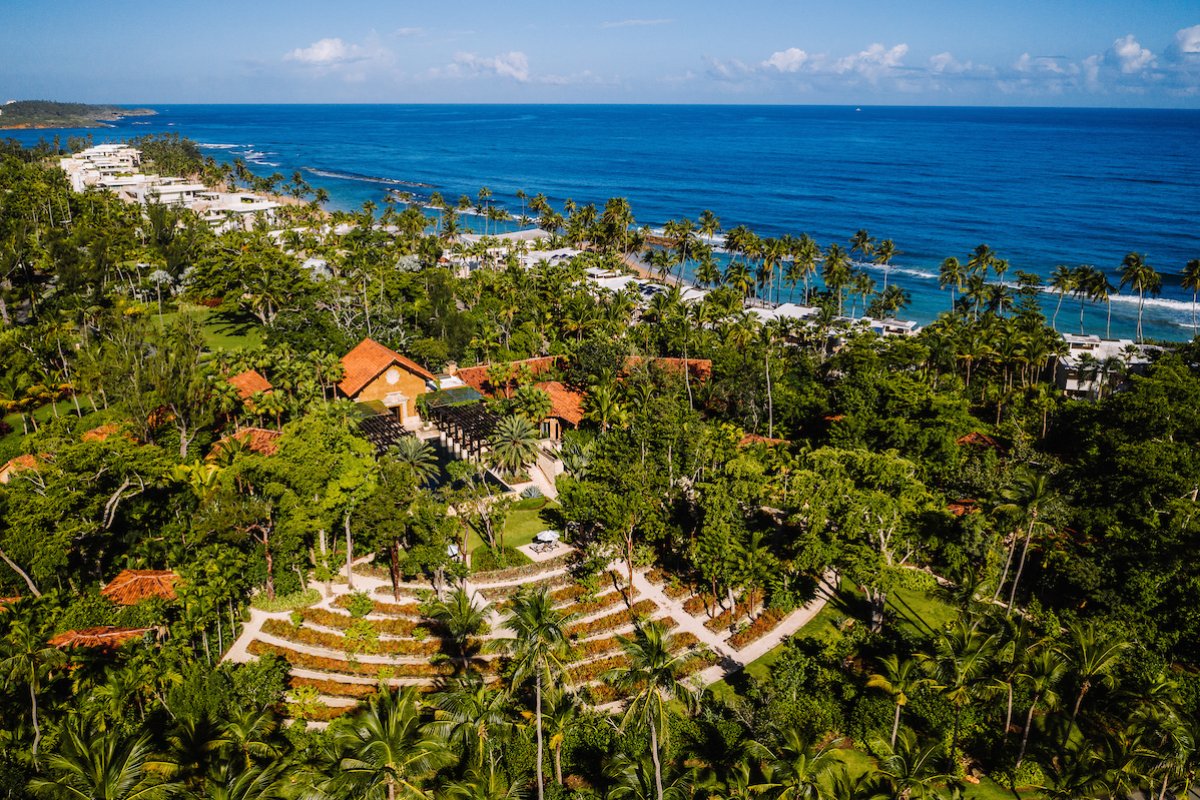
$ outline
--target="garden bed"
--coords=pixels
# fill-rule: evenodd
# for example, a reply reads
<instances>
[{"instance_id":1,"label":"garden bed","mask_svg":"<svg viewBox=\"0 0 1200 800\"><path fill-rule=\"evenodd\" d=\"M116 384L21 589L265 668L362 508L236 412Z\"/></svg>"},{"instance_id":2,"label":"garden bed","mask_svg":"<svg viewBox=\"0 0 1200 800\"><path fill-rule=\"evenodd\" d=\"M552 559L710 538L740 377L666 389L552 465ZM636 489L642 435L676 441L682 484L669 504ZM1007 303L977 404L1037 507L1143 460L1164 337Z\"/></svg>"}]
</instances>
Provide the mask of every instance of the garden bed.
<instances>
[{"instance_id":1,"label":"garden bed","mask_svg":"<svg viewBox=\"0 0 1200 800\"><path fill-rule=\"evenodd\" d=\"M456 669L451 664L407 663L397 663L351 662L347 660L310 654L257 640L253 640L248 647L248 652L254 655L262 655L269 654L281 657L294 667L324 672L373 677L404 678L438 678L452 675ZM482 671L490 671L487 666Z\"/></svg>"},{"instance_id":2,"label":"garden bed","mask_svg":"<svg viewBox=\"0 0 1200 800\"><path fill-rule=\"evenodd\" d=\"M745 628L735 633L729 637L728 642L735 650L739 650L760 639L778 627L787 615L782 609L767 608Z\"/></svg>"},{"instance_id":3,"label":"garden bed","mask_svg":"<svg viewBox=\"0 0 1200 800\"><path fill-rule=\"evenodd\" d=\"M632 608L585 622L569 625L565 632L569 638L576 639L586 638L591 636L627 626L636 622L639 617L647 616L658 610L657 606L652 600L644 599L634 604Z\"/></svg>"},{"instance_id":4,"label":"garden bed","mask_svg":"<svg viewBox=\"0 0 1200 800\"><path fill-rule=\"evenodd\" d=\"M310 608L302 610L303 620L317 625L344 630L356 622L356 618L319 608ZM364 618L378 633L402 637L411 637L415 629L422 626L422 621L411 619L374 619Z\"/></svg>"},{"instance_id":5,"label":"garden bed","mask_svg":"<svg viewBox=\"0 0 1200 800\"><path fill-rule=\"evenodd\" d=\"M299 644L339 651L349 652L354 643L346 637L321 631L306 627L296 627L285 621L276 619L267 619L262 626L263 632L281 639ZM420 641L413 639L379 639L372 642L361 643L358 652L381 655L412 656L428 657L437 654L443 648L439 639ZM366 620L368 624L374 621Z\"/></svg>"}]
</instances>

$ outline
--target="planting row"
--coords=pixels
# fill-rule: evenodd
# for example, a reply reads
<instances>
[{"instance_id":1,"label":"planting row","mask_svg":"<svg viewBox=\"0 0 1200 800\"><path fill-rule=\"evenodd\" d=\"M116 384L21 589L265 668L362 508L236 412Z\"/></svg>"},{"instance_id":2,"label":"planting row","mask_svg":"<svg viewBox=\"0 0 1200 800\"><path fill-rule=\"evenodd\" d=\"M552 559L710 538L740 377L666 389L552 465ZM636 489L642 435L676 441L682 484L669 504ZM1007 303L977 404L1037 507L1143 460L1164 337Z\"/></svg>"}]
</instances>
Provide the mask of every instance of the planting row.
<instances>
[{"instance_id":1,"label":"planting row","mask_svg":"<svg viewBox=\"0 0 1200 800\"><path fill-rule=\"evenodd\" d=\"M359 620L346 627L346 636L320 631L306 627L296 627L285 621L276 619L267 619L262 626L263 632L281 639L309 646L339 651L388 655L429 657L441 651L441 642L437 640L420 641L412 639L380 639L370 620Z\"/></svg>"},{"instance_id":2,"label":"planting row","mask_svg":"<svg viewBox=\"0 0 1200 800\"><path fill-rule=\"evenodd\" d=\"M413 619L364 619L360 620L370 625L377 633L403 637L411 637L417 628L428 631L428 624L423 627L421 621ZM343 630L347 629L360 621L347 615L317 608L303 609L302 615L305 621L321 626Z\"/></svg>"},{"instance_id":3,"label":"planting row","mask_svg":"<svg viewBox=\"0 0 1200 800\"><path fill-rule=\"evenodd\" d=\"M285 659L292 667L324 672L374 677L386 680L392 678L437 678L452 675L456 668L448 663L433 664L429 663L366 663L304 653L290 648L256 640L248 646L248 652L254 655L272 654ZM494 670L494 663L482 665L483 672Z\"/></svg>"},{"instance_id":4,"label":"planting row","mask_svg":"<svg viewBox=\"0 0 1200 800\"><path fill-rule=\"evenodd\" d=\"M752 623L729 637L728 642L732 648L739 650L756 641L774 630L783 620L788 615L783 610L772 608L768 608L761 613Z\"/></svg>"},{"instance_id":5,"label":"planting row","mask_svg":"<svg viewBox=\"0 0 1200 800\"><path fill-rule=\"evenodd\" d=\"M553 571L562 567L568 563L574 555L574 551L569 550L551 559L498 570L472 573L470 580L474 585L482 585L500 583Z\"/></svg>"},{"instance_id":6,"label":"planting row","mask_svg":"<svg viewBox=\"0 0 1200 800\"><path fill-rule=\"evenodd\" d=\"M632 608L624 610L588 621L576 623L567 627L566 634L573 639L581 639L634 624L640 617L647 616L658 610L657 606L652 600L644 599L634 604Z\"/></svg>"}]
</instances>

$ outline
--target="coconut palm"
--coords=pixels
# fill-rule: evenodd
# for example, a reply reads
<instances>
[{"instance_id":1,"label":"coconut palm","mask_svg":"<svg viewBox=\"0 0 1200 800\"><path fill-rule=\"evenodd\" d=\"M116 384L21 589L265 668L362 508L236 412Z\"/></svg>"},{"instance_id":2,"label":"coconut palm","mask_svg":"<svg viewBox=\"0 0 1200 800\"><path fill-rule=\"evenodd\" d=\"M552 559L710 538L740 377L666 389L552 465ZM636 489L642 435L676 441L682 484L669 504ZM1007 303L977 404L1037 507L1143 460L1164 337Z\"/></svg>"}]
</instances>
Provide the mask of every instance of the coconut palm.
<instances>
[{"instance_id":1,"label":"coconut palm","mask_svg":"<svg viewBox=\"0 0 1200 800\"><path fill-rule=\"evenodd\" d=\"M469 769L463 778L448 783L435 795L455 800L520 800L523 796L520 785L509 782L502 771L497 771L490 763L487 769L475 768Z\"/></svg>"},{"instance_id":2,"label":"coconut palm","mask_svg":"<svg viewBox=\"0 0 1200 800\"><path fill-rule=\"evenodd\" d=\"M1089 275L1087 288L1089 299L1093 302L1106 302L1106 338L1111 338L1111 296L1118 289L1109 281L1105 272L1100 269L1093 269Z\"/></svg>"},{"instance_id":3,"label":"coconut palm","mask_svg":"<svg viewBox=\"0 0 1200 800\"><path fill-rule=\"evenodd\" d=\"M49 645L33 623L30 609L9 607L8 612L13 617L6 636L0 644L0 676L11 686L24 685L28 693L34 737L31 750L33 755L37 756L41 735L38 699L43 683L65 659L61 651Z\"/></svg>"},{"instance_id":4,"label":"coconut palm","mask_svg":"<svg viewBox=\"0 0 1200 800\"><path fill-rule=\"evenodd\" d=\"M388 455L397 462L408 465L413 471L419 482L428 485L433 483L437 478L440 472L437 455L432 446L426 441L414 436L404 436L393 443L388 450Z\"/></svg>"},{"instance_id":5,"label":"coconut palm","mask_svg":"<svg viewBox=\"0 0 1200 800\"><path fill-rule=\"evenodd\" d=\"M756 794L767 794L779 800L822 800L825 796L826 777L838 761L832 744L817 746L807 741L797 729L792 726L783 733L779 747L770 748L757 741L752 742L747 746L748 751L763 762L764 781L751 787Z\"/></svg>"},{"instance_id":6,"label":"coconut palm","mask_svg":"<svg viewBox=\"0 0 1200 800\"><path fill-rule=\"evenodd\" d=\"M912 731L906 730L900 740L899 747L894 746L881 758L880 774L892 792L886 796L911 800L920 800L924 798L939 798L943 796L938 789L953 777L937 769L936 762L937 744L922 748L917 737Z\"/></svg>"},{"instance_id":7,"label":"coconut palm","mask_svg":"<svg viewBox=\"0 0 1200 800\"><path fill-rule=\"evenodd\" d=\"M961 713L971 702L975 695L978 682L986 670L995 649L996 642L995 635L984 633L960 618L939 634L934 643L933 654L920 653L917 657L931 674L937 687L954 707L954 721L947 761L953 766L956 760Z\"/></svg>"},{"instance_id":8,"label":"coconut palm","mask_svg":"<svg viewBox=\"0 0 1200 800\"><path fill-rule=\"evenodd\" d=\"M940 266L938 280L940 288L950 287L951 305L951 313L955 306L955 290L961 292L966 275L958 258L952 256L944 259Z\"/></svg>"},{"instance_id":9,"label":"coconut palm","mask_svg":"<svg viewBox=\"0 0 1200 800\"><path fill-rule=\"evenodd\" d=\"M997 507L997 511L1018 513L1026 521L1025 532L1018 568L1012 584L1006 615L1011 615L1033 532L1039 521L1039 516L1045 505L1055 497L1049 478L1046 474L1025 470L1018 474L1011 485L1002 490L1001 495L1005 502ZM1009 551L1005 566L993 600L997 598L1006 578L1016 547L1015 538Z\"/></svg>"},{"instance_id":10,"label":"coconut palm","mask_svg":"<svg viewBox=\"0 0 1200 800\"><path fill-rule=\"evenodd\" d=\"M896 654L890 654L879 660L882 668L881 673L874 673L869 676L866 686L880 690L891 696L895 704L895 712L889 746L894 749L899 729L902 709L908 702L912 694L933 682L926 676L921 674L919 662L911 659L900 660Z\"/></svg>"},{"instance_id":11,"label":"coconut palm","mask_svg":"<svg viewBox=\"0 0 1200 800\"><path fill-rule=\"evenodd\" d=\"M874 258L875 263L882 267L884 276L883 285L883 292L887 290L889 286L889 276L892 259L901 252L896 249L895 243L890 239L885 239L880 242L875 251Z\"/></svg>"},{"instance_id":12,"label":"coconut palm","mask_svg":"<svg viewBox=\"0 0 1200 800\"><path fill-rule=\"evenodd\" d=\"M1018 681L1024 685L1030 696L1030 703L1027 713L1017 760L1016 767L1020 766L1025 754L1034 717L1040 703L1051 709L1056 708L1060 699L1057 688L1067 672L1067 664L1056 650L1043 643L1037 647L1034 654L1027 661L1023 670L1017 675Z\"/></svg>"},{"instance_id":13,"label":"coconut palm","mask_svg":"<svg viewBox=\"0 0 1200 800\"><path fill-rule=\"evenodd\" d=\"M553 754L554 762L555 780L560 785L564 785L562 766L562 749L567 735L578 720L583 707L579 699L575 693L559 689L546 695L547 706L543 716L543 722L549 737L548 744Z\"/></svg>"},{"instance_id":14,"label":"coconut palm","mask_svg":"<svg viewBox=\"0 0 1200 800\"><path fill-rule=\"evenodd\" d=\"M533 591L520 590L513 598L502 625L514 636L492 640L492 647L500 652L509 654L513 659L513 686L532 678L535 688L535 718L537 751L536 766L538 798L542 800L544 789L543 694L546 689L555 687L556 683L566 675L566 660L571 649L564 630L572 617L555 609L546 586Z\"/></svg>"},{"instance_id":15,"label":"coconut palm","mask_svg":"<svg viewBox=\"0 0 1200 800\"><path fill-rule=\"evenodd\" d=\"M161 777L169 765L154 759L148 734L128 740L113 730L100 731L96 728L94 716L80 713L70 716L62 729L56 750L45 758L45 777L39 776L30 781L29 787L36 796L53 800L162 800L172 795L179 787Z\"/></svg>"},{"instance_id":16,"label":"coconut palm","mask_svg":"<svg viewBox=\"0 0 1200 800\"><path fill-rule=\"evenodd\" d=\"M1076 282L1076 273L1068 266L1059 264L1052 273L1050 280L1050 287L1059 295L1052 319L1052 328L1057 332L1056 321L1065 295L1074 291Z\"/></svg>"},{"instance_id":17,"label":"coconut palm","mask_svg":"<svg viewBox=\"0 0 1200 800\"><path fill-rule=\"evenodd\" d=\"M1128 285L1136 291L1139 297L1137 327L1137 339L1139 343L1143 341L1142 320L1146 294L1157 296L1161 290L1162 279L1160 274L1151 266L1147 263L1142 255L1132 251L1126 255L1120 268L1121 282L1122 287Z\"/></svg>"},{"instance_id":18,"label":"coconut palm","mask_svg":"<svg viewBox=\"0 0 1200 800\"><path fill-rule=\"evenodd\" d=\"M462 671L467 670L479 648L477 637L487 632L488 626L487 622L488 614L487 606L477 607L473 604L471 596L461 588L456 588L446 599L433 602L427 609L427 615L438 624L447 635L447 643L451 645L454 651L453 657L457 660Z\"/></svg>"},{"instance_id":19,"label":"coconut palm","mask_svg":"<svg viewBox=\"0 0 1200 800\"><path fill-rule=\"evenodd\" d=\"M618 640L629 665L615 668L605 673L603 679L631 697L622 725L624 729L635 719L649 725L657 800L664 800L661 752L669 737L667 706L673 700L681 702L689 710L695 703L695 696L680 680L678 676L686 656L682 653L672 654L666 629L658 622L653 621L637 627L632 637L618 635Z\"/></svg>"},{"instance_id":20,"label":"coconut palm","mask_svg":"<svg viewBox=\"0 0 1200 800\"><path fill-rule=\"evenodd\" d=\"M1068 642L1061 652L1070 666L1072 675L1080 684L1072 710L1070 722L1074 725L1084 698L1093 686L1098 685L1111 688L1116 683L1115 670L1120 664L1123 653L1132 646L1129 642L1115 635L1106 635L1098 630L1094 622L1076 622L1068 626Z\"/></svg>"},{"instance_id":21,"label":"coconut palm","mask_svg":"<svg viewBox=\"0 0 1200 800\"><path fill-rule=\"evenodd\" d=\"M838 297L838 314L842 314L844 309L843 292L851 280L852 272L850 259L840 246L835 243L829 246L824 255L822 278L827 288L831 290L836 290Z\"/></svg>"},{"instance_id":22,"label":"coconut palm","mask_svg":"<svg viewBox=\"0 0 1200 800\"><path fill-rule=\"evenodd\" d=\"M323 788L338 795L348 794L366 800L395 800L399 797L422 798L426 796L423 784L442 768L453 764L457 760L444 739L422 725L422 705L417 689L410 686L396 692L384 691L373 696L366 708L332 732L331 745L336 757L336 767Z\"/></svg>"},{"instance_id":23,"label":"coconut palm","mask_svg":"<svg viewBox=\"0 0 1200 800\"><path fill-rule=\"evenodd\" d=\"M1200 259L1192 259L1186 264L1181 277L1181 287L1191 291L1193 296L1192 303L1192 314L1193 334L1194 338L1198 333L1197 314L1197 296L1200 292Z\"/></svg>"},{"instance_id":24,"label":"coconut palm","mask_svg":"<svg viewBox=\"0 0 1200 800\"><path fill-rule=\"evenodd\" d=\"M685 773L669 773L666 779L665 788L660 788L657 782L658 777L650 760L644 756L636 758L620 752L605 765L604 773L613 783L606 796L612 800L653 800L658 797L664 800L685 800L692 796L690 791L692 783L690 776Z\"/></svg>"},{"instance_id":25,"label":"coconut palm","mask_svg":"<svg viewBox=\"0 0 1200 800\"><path fill-rule=\"evenodd\" d=\"M491 440L491 458L497 467L510 476L519 475L531 464L537 460L540 441L539 429L525 417L513 414L502 418L497 424Z\"/></svg>"},{"instance_id":26,"label":"coconut palm","mask_svg":"<svg viewBox=\"0 0 1200 800\"><path fill-rule=\"evenodd\" d=\"M850 239L851 246L850 253L860 253L864 259L870 259L875 251L876 246L874 241L866 229L859 229Z\"/></svg>"},{"instance_id":27,"label":"coconut palm","mask_svg":"<svg viewBox=\"0 0 1200 800\"><path fill-rule=\"evenodd\" d=\"M460 747L467 760L473 763L475 769L482 769L490 744L494 741L501 741L514 727L509 718L503 693L488 687L482 677L475 673L461 676L455 684L436 694L433 699L434 713L428 729Z\"/></svg>"}]
</instances>

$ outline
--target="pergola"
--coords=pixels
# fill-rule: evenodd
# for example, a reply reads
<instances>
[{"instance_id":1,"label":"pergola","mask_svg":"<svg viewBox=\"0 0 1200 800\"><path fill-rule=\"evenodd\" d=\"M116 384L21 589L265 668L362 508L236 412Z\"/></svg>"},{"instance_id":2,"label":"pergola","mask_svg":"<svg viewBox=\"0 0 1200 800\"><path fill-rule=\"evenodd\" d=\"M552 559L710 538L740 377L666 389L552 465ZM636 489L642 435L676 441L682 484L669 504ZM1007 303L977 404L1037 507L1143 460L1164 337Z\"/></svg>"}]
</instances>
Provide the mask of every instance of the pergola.
<instances>
[{"instance_id":1,"label":"pergola","mask_svg":"<svg viewBox=\"0 0 1200 800\"><path fill-rule=\"evenodd\" d=\"M498 418L488 410L482 402L463 405L449 405L430 408L430 412L440 429L461 448L466 455L478 458L489 444L496 427Z\"/></svg>"},{"instance_id":2,"label":"pergola","mask_svg":"<svg viewBox=\"0 0 1200 800\"><path fill-rule=\"evenodd\" d=\"M360 430L364 436L376 449L378 453L382 454L403 437L412 435L394 414L385 414L381 415L363 417L358 423Z\"/></svg>"}]
</instances>

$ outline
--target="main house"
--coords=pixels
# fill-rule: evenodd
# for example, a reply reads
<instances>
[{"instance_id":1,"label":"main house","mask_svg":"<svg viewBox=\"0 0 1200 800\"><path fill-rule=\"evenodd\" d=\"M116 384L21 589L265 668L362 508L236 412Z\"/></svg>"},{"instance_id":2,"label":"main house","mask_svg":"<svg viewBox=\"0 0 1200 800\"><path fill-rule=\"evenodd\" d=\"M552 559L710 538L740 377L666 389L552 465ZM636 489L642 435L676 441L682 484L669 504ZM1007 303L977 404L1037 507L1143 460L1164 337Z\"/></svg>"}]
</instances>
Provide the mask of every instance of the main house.
<instances>
[{"instance_id":1,"label":"main house","mask_svg":"<svg viewBox=\"0 0 1200 800\"><path fill-rule=\"evenodd\" d=\"M407 424L416 425L419 421L415 401L418 396L438 388L438 378L418 364L367 337L341 359L346 375L337 386L344 397L359 403L380 404Z\"/></svg>"}]
</instances>

